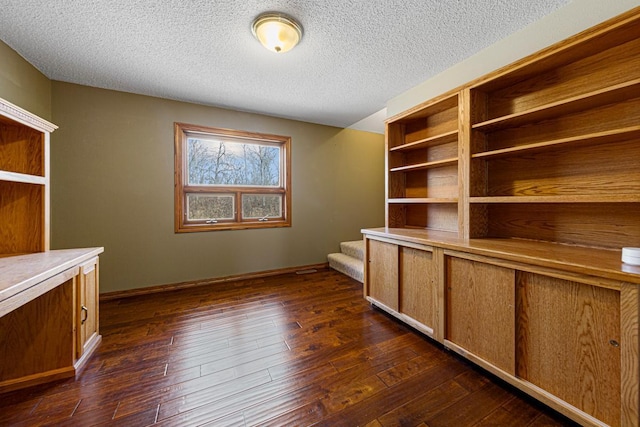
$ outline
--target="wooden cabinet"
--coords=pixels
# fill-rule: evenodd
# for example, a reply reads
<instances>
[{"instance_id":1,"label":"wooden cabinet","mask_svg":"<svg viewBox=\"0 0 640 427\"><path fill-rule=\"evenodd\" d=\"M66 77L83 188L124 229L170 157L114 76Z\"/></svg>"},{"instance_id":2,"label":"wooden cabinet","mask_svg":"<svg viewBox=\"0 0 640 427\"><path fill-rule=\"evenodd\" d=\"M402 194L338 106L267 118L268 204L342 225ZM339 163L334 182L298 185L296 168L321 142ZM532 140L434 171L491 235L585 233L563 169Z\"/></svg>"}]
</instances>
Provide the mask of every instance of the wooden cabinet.
<instances>
[{"instance_id":1,"label":"wooden cabinet","mask_svg":"<svg viewBox=\"0 0 640 427\"><path fill-rule=\"evenodd\" d=\"M489 259L481 259L482 262L462 258L463 254L456 256L447 256L446 288L447 314L446 341L450 344L457 346L461 352L468 352L510 374L515 374L515 270L496 265Z\"/></svg>"},{"instance_id":2,"label":"wooden cabinet","mask_svg":"<svg viewBox=\"0 0 640 427\"><path fill-rule=\"evenodd\" d=\"M436 260L442 255L441 251L434 252L433 248L427 246L389 240L384 241L366 238L366 251L368 263L365 274L365 297L371 302L431 337L439 339L442 335L439 311L441 306L442 293L440 286L438 264Z\"/></svg>"},{"instance_id":3,"label":"wooden cabinet","mask_svg":"<svg viewBox=\"0 0 640 427\"><path fill-rule=\"evenodd\" d=\"M95 265L102 248L84 248L80 249L52 250L8 257L0 257L0 295L0 392L16 389L74 376L78 374L101 339L97 327L97 310L94 317L93 334L86 330L87 336L82 357L78 358L78 332L82 327L78 314L78 296L82 291L81 281L88 284L83 275L94 281L95 287L86 286L94 294L93 301L97 301L97 270L88 271L88 267Z\"/></svg>"},{"instance_id":4,"label":"wooden cabinet","mask_svg":"<svg viewBox=\"0 0 640 427\"><path fill-rule=\"evenodd\" d=\"M440 287L439 277L438 258L441 252L432 248L420 248L410 247L405 245L400 245L400 256L399 265L400 269L399 288L399 311L405 321L430 336L437 339L441 336L439 314L442 293Z\"/></svg>"},{"instance_id":5,"label":"wooden cabinet","mask_svg":"<svg viewBox=\"0 0 640 427\"><path fill-rule=\"evenodd\" d=\"M83 356L86 354L91 354L92 350L100 341L99 328L99 286L98 259L96 256L80 267L78 289L77 295L78 299L77 308L78 318L76 322L77 328L77 345L76 350L77 354L78 364L84 363Z\"/></svg>"},{"instance_id":6,"label":"wooden cabinet","mask_svg":"<svg viewBox=\"0 0 640 427\"><path fill-rule=\"evenodd\" d=\"M525 272L519 272L517 282L518 307L517 314L517 377L545 390L569 404L610 425L621 425L621 347L634 344L622 339L620 327L620 290L612 289Z\"/></svg>"},{"instance_id":7,"label":"wooden cabinet","mask_svg":"<svg viewBox=\"0 0 640 427\"><path fill-rule=\"evenodd\" d=\"M462 239L431 231L383 228L363 230L367 241L381 240L393 255L386 260L397 281L398 308L393 310L384 305L390 313L509 383L583 425L639 426L640 420L640 267L621 265L620 251L606 251L534 241L525 242L502 239ZM378 306L378 301L367 294L367 298Z\"/></svg>"},{"instance_id":8,"label":"wooden cabinet","mask_svg":"<svg viewBox=\"0 0 640 427\"><path fill-rule=\"evenodd\" d=\"M367 262L366 271L367 275L366 284L366 295L377 302L382 304L389 309L398 311L398 245L377 240L367 239L366 244Z\"/></svg>"},{"instance_id":9,"label":"wooden cabinet","mask_svg":"<svg viewBox=\"0 0 640 427\"><path fill-rule=\"evenodd\" d=\"M384 297L399 319L419 325L439 341L545 403L585 425L640 426L639 322L640 312L640 267L621 263L621 247L640 246L640 9L636 8L620 16L390 118L386 125L386 221L384 229L363 230L365 238L394 242L397 247L379 270L393 270L386 283L396 282L397 290L386 288ZM412 252L412 247L431 247L427 252Z\"/></svg>"},{"instance_id":10,"label":"wooden cabinet","mask_svg":"<svg viewBox=\"0 0 640 427\"><path fill-rule=\"evenodd\" d=\"M74 335L73 300L76 270L68 274L62 274L55 278L55 287L43 293L38 291L33 299L28 300L20 294L10 297L0 299L0 370L0 392L6 391L73 376L73 353ZM0 258L0 265L5 266L8 258ZM3 289L4 279L0 283L0 289Z\"/></svg>"},{"instance_id":11,"label":"wooden cabinet","mask_svg":"<svg viewBox=\"0 0 640 427\"><path fill-rule=\"evenodd\" d=\"M446 250L447 280L447 324L445 345L561 412L586 425L638 425L638 384L640 377L638 370L638 286L580 275L569 275L561 271L534 267L499 259Z\"/></svg>"},{"instance_id":12,"label":"wooden cabinet","mask_svg":"<svg viewBox=\"0 0 640 427\"><path fill-rule=\"evenodd\" d=\"M0 272L0 388L0 392L42 383L76 375L100 342L98 323L98 255L104 249L50 251L49 237L50 193L49 151L50 135L57 127L0 98Z\"/></svg>"}]
</instances>

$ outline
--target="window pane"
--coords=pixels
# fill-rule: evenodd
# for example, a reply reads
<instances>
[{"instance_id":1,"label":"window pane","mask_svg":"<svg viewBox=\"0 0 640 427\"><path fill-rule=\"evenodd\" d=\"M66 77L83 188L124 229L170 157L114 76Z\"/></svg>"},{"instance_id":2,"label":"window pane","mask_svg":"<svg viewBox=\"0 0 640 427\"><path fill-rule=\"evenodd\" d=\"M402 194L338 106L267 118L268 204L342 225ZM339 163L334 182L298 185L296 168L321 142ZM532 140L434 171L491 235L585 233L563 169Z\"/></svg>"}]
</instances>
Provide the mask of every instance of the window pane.
<instances>
[{"instance_id":1,"label":"window pane","mask_svg":"<svg viewBox=\"0 0 640 427\"><path fill-rule=\"evenodd\" d=\"M176 147L175 154L175 190L174 223L176 233L203 231L283 227L290 227L291 179L290 175L291 161L291 137L178 123L174 123Z\"/></svg>"},{"instance_id":2,"label":"window pane","mask_svg":"<svg viewBox=\"0 0 640 427\"><path fill-rule=\"evenodd\" d=\"M282 217L282 203L283 197L279 194L272 195L250 194L242 194L242 215L243 219L252 219L269 217L278 218Z\"/></svg>"},{"instance_id":3,"label":"window pane","mask_svg":"<svg viewBox=\"0 0 640 427\"><path fill-rule=\"evenodd\" d=\"M201 138L190 136L187 141L188 151L187 167L189 184L194 185L259 186L280 187L280 167L281 155L279 146Z\"/></svg>"},{"instance_id":4,"label":"window pane","mask_svg":"<svg viewBox=\"0 0 640 427\"><path fill-rule=\"evenodd\" d=\"M192 221L213 219L224 220L230 220L234 219L235 203L234 196L226 194L192 194L187 194L187 220Z\"/></svg>"}]
</instances>

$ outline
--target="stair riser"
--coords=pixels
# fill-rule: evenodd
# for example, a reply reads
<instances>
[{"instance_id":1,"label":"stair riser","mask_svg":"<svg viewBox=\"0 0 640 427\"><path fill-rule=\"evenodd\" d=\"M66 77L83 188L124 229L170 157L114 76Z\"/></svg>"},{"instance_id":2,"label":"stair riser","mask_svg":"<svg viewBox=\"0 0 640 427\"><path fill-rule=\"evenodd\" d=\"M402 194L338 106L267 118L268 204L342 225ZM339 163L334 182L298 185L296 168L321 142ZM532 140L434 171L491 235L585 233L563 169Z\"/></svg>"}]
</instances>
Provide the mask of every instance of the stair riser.
<instances>
[{"instance_id":1,"label":"stair riser","mask_svg":"<svg viewBox=\"0 0 640 427\"><path fill-rule=\"evenodd\" d=\"M329 266L334 269L362 283L364 279L364 263L360 260L341 253L334 254L329 254L328 257Z\"/></svg>"},{"instance_id":2,"label":"stair riser","mask_svg":"<svg viewBox=\"0 0 640 427\"><path fill-rule=\"evenodd\" d=\"M340 245L340 249L342 253L348 255L352 257L360 260L364 260L364 241L354 241L352 242L342 242Z\"/></svg>"}]
</instances>

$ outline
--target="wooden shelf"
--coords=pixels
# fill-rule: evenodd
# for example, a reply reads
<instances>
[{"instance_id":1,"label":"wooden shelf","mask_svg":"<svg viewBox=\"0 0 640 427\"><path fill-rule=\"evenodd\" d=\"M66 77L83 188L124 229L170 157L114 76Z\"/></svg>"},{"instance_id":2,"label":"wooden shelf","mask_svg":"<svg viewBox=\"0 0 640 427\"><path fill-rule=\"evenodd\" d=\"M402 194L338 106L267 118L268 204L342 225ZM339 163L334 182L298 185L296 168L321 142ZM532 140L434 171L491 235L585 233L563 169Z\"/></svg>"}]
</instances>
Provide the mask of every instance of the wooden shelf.
<instances>
[{"instance_id":1,"label":"wooden shelf","mask_svg":"<svg viewBox=\"0 0 640 427\"><path fill-rule=\"evenodd\" d=\"M443 134L430 137L409 143L390 148L389 151L393 152L396 151L407 151L430 147L443 144L456 142L458 138L458 131L454 130Z\"/></svg>"},{"instance_id":2,"label":"wooden shelf","mask_svg":"<svg viewBox=\"0 0 640 427\"><path fill-rule=\"evenodd\" d=\"M49 157L50 131L56 130L56 126L0 98L0 191L2 202L0 209L0 224L2 224L2 238L0 238L0 254L15 254L47 251L49 247L50 222Z\"/></svg>"},{"instance_id":3,"label":"wooden shelf","mask_svg":"<svg viewBox=\"0 0 640 427\"><path fill-rule=\"evenodd\" d=\"M459 200L456 198L393 198L388 200L388 204L456 204Z\"/></svg>"},{"instance_id":4,"label":"wooden shelf","mask_svg":"<svg viewBox=\"0 0 640 427\"><path fill-rule=\"evenodd\" d=\"M413 171L430 169L449 166L456 165L458 161L458 157L454 158L446 159L435 161L422 163L411 165L391 168L389 171L392 172L408 172Z\"/></svg>"},{"instance_id":5,"label":"wooden shelf","mask_svg":"<svg viewBox=\"0 0 640 427\"><path fill-rule=\"evenodd\" d=\"M434 99L418 105L407 111L391 118L387 121L396 123L399 122L406 122L423 119L428 117L456 107L458 103L458 94L457 92L450 95Z\"/></svg>"},{"instance_id":6,"label":"wooden shelf","mask_svg":"<svg viewBox=\"0 0 640 427\"><path fill-rule=\"evenodd\" d=\"M542 151L556 146L572 144L589 144L612 143L636 138L640 138L640 126L634 126L621 129L618 129L571 137L529 144L501 149L482 152L473 154L471 158L490 158L507 157L511 155L516 155L522 152L530 152L538 150Z\"/></svg>"},{"instance_id":7,"label":"wooden shelf","mask_svg":"<svg viewBox=\"0 0 640 427\"><path fill-rule=\"evenodd\" d=\"M31 184L42 185L46 185L46 178L41 176L37 176L5 171L0 171L0 181L6 181L22 183Z\"/></svg>"},{"instance_id":8,"label":"wooden shelf","mask_svg":"<svg viewBox=\"0 0 640 427\"><path fill-rule=\"evenodd\" d=\"M560 47L552 46L529 57L523 59L505 69L492 73L489 80L482 81L479 86L481 90L490 92L519 83L524 80L530 79L555 69L561 68L591 55L597 54L613 46L619 46L640 37L640 29L635 18L631 17L620 23L615 31L607 32L591 31L583 36L579 35L573 40L565 40Z\"/></svg>"},{"instance_id":9,"label":"wooden shelf","mask_svg":"<svg viewBox=\"0 0 640 427\"><path fill-rule=\"evenodd\" d=\"M568 98L564 100L552 103L528 110L496 118L472 125L473 129L485 132L489 132L504 129L510 127L516 127L541 121L559 116L566 115L580 111L601 106L615 102L617 103L640 96L640 79L636 79L623 83L608 87L581 95Z\"/></svg>"},{"instance_id":10,"label":"wooden shelf","mask_svg":"<svg viewBox=\"0 0 640 427\"><path fill-rule=\"evenodd\" d=\"M481 197L470 197L470 203L496 204L515 203L561 203L565 204L570 203L640 203L640 194L616 194L614 195L571 195L549 196L503 196Z\"/></svg>"}]
</instances>

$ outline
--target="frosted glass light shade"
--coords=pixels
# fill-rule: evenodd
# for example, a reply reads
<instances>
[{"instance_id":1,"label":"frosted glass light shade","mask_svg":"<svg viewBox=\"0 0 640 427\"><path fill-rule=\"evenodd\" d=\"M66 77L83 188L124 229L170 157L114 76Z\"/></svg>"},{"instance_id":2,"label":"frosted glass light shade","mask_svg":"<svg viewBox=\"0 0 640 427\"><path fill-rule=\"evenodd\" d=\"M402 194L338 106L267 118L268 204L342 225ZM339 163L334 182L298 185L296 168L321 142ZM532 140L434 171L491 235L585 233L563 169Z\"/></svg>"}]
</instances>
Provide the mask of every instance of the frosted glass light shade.
<instances>
[{"instance_id":1,"label":"frosted glass light shade","mask_svg":"<svg viewBox=\"0 0 640 427\"><path fill-rule=\"evenodd\" d=\"M289 51L298 44L302 36L302 27L292 18L282 14L274 13L269 13L258 16L254 21L252 27L252 31L254 35L264 47L271 51L278 53L283 53Z\"/></svg>"}]
</instances>

